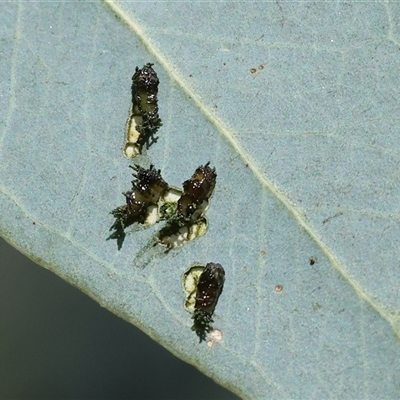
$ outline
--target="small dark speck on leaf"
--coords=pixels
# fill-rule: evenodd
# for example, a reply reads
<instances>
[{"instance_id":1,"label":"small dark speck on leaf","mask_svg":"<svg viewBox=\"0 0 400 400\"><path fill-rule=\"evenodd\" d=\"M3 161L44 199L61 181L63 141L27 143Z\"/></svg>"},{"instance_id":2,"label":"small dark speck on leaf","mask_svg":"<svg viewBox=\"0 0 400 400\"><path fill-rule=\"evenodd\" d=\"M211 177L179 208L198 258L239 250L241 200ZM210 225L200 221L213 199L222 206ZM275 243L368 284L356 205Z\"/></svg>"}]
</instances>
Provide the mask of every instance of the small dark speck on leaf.
<instances>
[{"instance_id":1,"label":"small dark speck on leaf","mask_svg":"<svg viewBox=\"0 0 400 400\"><path fill-rule=\"evenodd\" d=\"M318 311L322 309L322 306L318 303L313 303L313 304L312 306L314 311Z\"/></svg>"},{"instance_id":2,"label":"small dark speck on leaf","mask_svg":"<svg viewBox=\"0 0 400 400\"><path fill-rule=\"evenodd\" d=\"M258 68L259 70L263 70L264 68L263 64L262 66L261 64Z\"/></svg>"},{"instance_id":3,"label":"small dark speck on leaf","mask_svg":"<svg viewBox=\"0 0 400 400\"><path fill-rule=\"evenodd\" d=\"M192 73L191 75L190 73L189 77L193 77Z\"/></svg>"},{"instance_id":4,"label":"small dark speck on leaf","mask_svg":"<svg viewBox=\"0 0 400 400\"><path fill-rule=\"evenodd\" d=\"M260 254L264 256L266 253L263 249L260 253Z\"/></svg>"},{"instance_id":5,"label":"small dark speck on leaf","mask_svg":"<svg viewBox=\"0 0 400 400\"><path fill-rule=\"evenodd\" d=\"M34 223L33 221L33 225L36 225L35 221Z\"/></svg>"},{"instance_id":6,"label":"small dark speck on leaf","mask_svg":"<svg viewBox=\"0 0 400 400\"><path fill-rule=\"evenodd\" d=\"M256 73L257 69L256 71L256 68L251 68L250 71L252 74Z\"/></svg>"},{"instance_id":7,"label":"small dark speck on leaf","mask_svg":"<svg viewBox=\"0 0 400 400\"><path fill-rule=\"evenodd\" d=\"M275 288L275 292L278 292L276 293L282 292L283 288L283 286L281 285L276 285Z\"/></svg>"},{"instance_id":8,"label":"small dark speck on leaf","mask_svg":"<svg viewBox=\"0 0 400 400\"><path fill-rule=\"evenodd\" d=\"M309 261L309 262L311 266L315 264L316 263L316 259L313 257L311 257Z\"/></svg>"}]
</instances>

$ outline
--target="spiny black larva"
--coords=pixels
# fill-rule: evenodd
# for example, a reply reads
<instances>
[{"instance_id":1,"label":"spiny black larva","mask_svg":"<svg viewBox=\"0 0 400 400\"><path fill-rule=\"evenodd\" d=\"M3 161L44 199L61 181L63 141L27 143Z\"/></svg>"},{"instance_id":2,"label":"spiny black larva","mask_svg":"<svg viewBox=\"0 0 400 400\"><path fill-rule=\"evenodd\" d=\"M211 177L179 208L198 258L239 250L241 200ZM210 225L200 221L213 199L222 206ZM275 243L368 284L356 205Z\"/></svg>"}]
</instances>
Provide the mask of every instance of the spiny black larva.
<instances>
[{"instance_id":1,"label":"spiny black larva","mask_svg":"<svg viewBox=\"0 0 400 400\"><path fill-rule=\"evenodd\" d=\"M132 189L124 193L126 204L115 209L111 213L115 218L115 223L111 226L110 231L114 231L109 237L109 239L117 239L118 249L120 249L125 238L125 229L135 223L145 224L146 223L150 225L156 222L148 220L152 211L158 209L158 203L160 198L166 193L169 188L168 184L164 181L161 175L160 170L156 170L152 164L148 170L139 166L129 166L134 170L133 174Z\"/></svg>"},{"instance_id":2,"label":"spiny black larva","mask_svg":"<svg viewBox=\"0 0 400 400\"><path fill-rule=\"evenodd\" d=\"M183 193L178 202L178 207L177 211L179 220L184 221L193 221L199 218L199 214L202 214L205 209L208 205L208 201L215 187L217 174L216 174L215 168L210 168L209 162L203 166L199 166L191 178L183 183Z\"/></svg>"},{"instance_id":3,"label":"spiny black larva","mask_svg":"<svg viewBox=\"0 0 400 400\"><path fill-rule=\"evenodd\" d=\"M133 76L131 89L132 95L132 104L129 117L127 122L126 133L126 142L124 152L128 158L132 158L141 153L143 146L149 147L157 141L156 134L159 128L162 124L158 112L158 98L157 100L159 80L156 73L152 67L154 64L148 63L140 70L137 66Z\"/></svg>"},{"instance_id":4,"label":"spiny black larva","mask_svg":"<svg viewBox=\"0 0 400 400\"><path fill-rule=\"evenodd\" d=\"M217 175L215 169L210 167L209 162L203 166L199 166L195 171L191 178L183 183L183 192L178 201L175 215L167 221L166 226L159 231L158 237L159 243L166 245L168 249L182 246L185 243L205 234L207 230L207 222L205 215L209 205L209 200L215 187Z\"/></svg>"},{"instance_id":5,"label":"spiny black larva","mask_svg":"<svg viewBox=\"0 0 400 400\"><path fill-rule=\"evenodd\" d=\"M207 333L213 329L211 325L213 321L212 317L219 298L223 289L225 278L225 272L222 266L217 263L208 263L201 274L198 281L197 286L195 305L195 309L192 317L193 321L192 331L195 331L201 343L206 337Z\"/></svg>"}]
</instances>

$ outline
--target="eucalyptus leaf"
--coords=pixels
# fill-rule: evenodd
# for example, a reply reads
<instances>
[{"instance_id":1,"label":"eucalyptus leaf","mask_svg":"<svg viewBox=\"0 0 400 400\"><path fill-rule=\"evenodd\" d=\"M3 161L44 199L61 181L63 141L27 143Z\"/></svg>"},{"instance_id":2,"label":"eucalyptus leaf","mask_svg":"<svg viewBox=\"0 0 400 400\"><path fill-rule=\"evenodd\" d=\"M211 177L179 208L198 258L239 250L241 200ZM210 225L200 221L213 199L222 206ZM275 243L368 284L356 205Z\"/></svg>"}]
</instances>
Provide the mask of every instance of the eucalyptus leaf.
<instances>
[{"instance_id":1,"label":"eucalyptus leaf","mask_svg":"<svg viewBox=\"0 0 400 400\"><path fill-rule=\"evenodd\" d=\"M400 4L395 2L351 3L333 2L117 2L11 2L2 4L0 31L4 58L1 65L0 200L0 234L27 256L82 290L112 312L133 323L170 350L240 396L248 398L394 398L400 396L400 358L399 177L399 116ZM159 140L137 159L156 166L170 185L180 188L198 166L209 162L217 170L217 183L207 215L209 229L205 235L167 253L150 246L161 225L129 231L120 252L114 240L106 241L113 219L109 212L125 202L121 192L129 190L132 176L122 152L131 99L130 87L133 71L150 61L159 76L159 114L164 125L158 131ZM183 308L187 297L182 285L183 275L191 266L210 262L221 263L226 273L225 285L214 315L214 325L223 339L200 344L191 329L191 315Z\"/></svg>"}]
</instances>

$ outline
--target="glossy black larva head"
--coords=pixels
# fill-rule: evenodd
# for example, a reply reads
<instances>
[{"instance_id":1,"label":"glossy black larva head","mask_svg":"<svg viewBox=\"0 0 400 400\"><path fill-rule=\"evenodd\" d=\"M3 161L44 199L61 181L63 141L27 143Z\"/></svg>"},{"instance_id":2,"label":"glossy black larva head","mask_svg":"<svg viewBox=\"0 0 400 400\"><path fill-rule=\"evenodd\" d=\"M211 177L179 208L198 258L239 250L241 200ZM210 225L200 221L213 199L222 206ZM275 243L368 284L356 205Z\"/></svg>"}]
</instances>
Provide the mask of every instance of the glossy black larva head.
<instances>
[{"instance_id":1,"label":"glossy black larva head","mask_svg":"<svg viewBox=\"0 0 400 400\"><path fill-rule=\"evenodd\" d=\"M135 72L132 78L132 102L135 103L140 95L146 94L147 99L148 101L155 100L158 93L158 89L159 81L158 77L156 73L152 67L155 64L149 63L144 65L142 69L136 67ZM141 103L139 100L139 104Z\"/></svg>"},{"instance_id":2,"label":"glossy black larva head","mask_svg":"<svg viewBox=\"0 0 400 400\"><path fill-rule=\"evenodd\" d=\"M203 166L199 166L191 178L183 183L183 190L185 191L178 202L178 207L177 211L179 220L189 220L198 218L200 216L195 214L197 210L201 215L202 211L200 209L202 205L205 207L204 201L206 203L212 194L215 187L217 174L216 173L215 168L211 168L208 163Z\"/></svg>"},{"instance_id":3,"label":"glossy black larva head","mask_svg":"<svg viewBox=\"0 0 400 400\"><path fill-rule=\"evenodd\" d=\"M184 192L191 196L195 199L208 199L211 195L214 189L217 175L215 169L210 167L209 162L203 166L199 166L194 173L191 178L183 183Z\"/></svg>"},{"instance_id":4,"label":"glossy black larva head","mask_svg":"<svg viewBox=\"0 0 400 400\"><path fill-rule=\"evenodd\" d=\"M152 164L149 169L145 169L141 167L137 166L131 167L134 171L133 175L135 179L131 182L136 195L136 199L144 202L157 204L158 201L163 194L168 190L169 186L164 180L161 175L161 171L155 169Z\"/></svg>"},{"instance_id":5,"label":"glossy black larva head","mask_svg":"<svg viewBox=\"0 0 400 400\"><path fill-rule=\"evenodd\" d=\"M160 170L156 170L152 164L149 169L146 169L136 165L137 166L129 166L134 170L133 174L134 178L132 182L132 190L124 194L126 198L126 204L128 209L128 213L131 219L135 222L143 223L147 216L147 210L150 205L157 205L160 198L168 188L168 184L163 179L161 175Z\"/></svg>"},{"instance_id":6,"label":"glossy black larva head","mask_svg":"<svg viewBox=\"0 0 400 400\"><path fill-rule=\"evenodd\" d=\"M205 340L206 334L212 330L211 324L213 321L212 317L219 298L222 292L225 279L225 272L222 266L216 263L208 263L199 278L197 286L195 305L195 310L192 318L194 322L192 328L196 333L201 341Z\"/></svg>"}]
</instances>

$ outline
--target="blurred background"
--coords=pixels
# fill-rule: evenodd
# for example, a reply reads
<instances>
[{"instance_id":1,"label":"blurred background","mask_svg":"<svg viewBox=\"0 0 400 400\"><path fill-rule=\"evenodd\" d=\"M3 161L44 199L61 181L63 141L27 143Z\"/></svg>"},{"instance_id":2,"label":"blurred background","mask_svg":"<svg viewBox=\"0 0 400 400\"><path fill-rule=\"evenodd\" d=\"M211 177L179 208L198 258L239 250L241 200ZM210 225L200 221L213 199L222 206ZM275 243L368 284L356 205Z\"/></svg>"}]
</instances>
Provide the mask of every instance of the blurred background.
<instances>
[{"instance_id":1,"label":"blurred background","mask_svg":"<svg viewBox=\"0 0 400 400\"><path fill-rule=\"evenodd\" d=\"M191 366L178 359L135 327L102 308L94 301L50 272L32 262L0 238L0 399L200 399L240 399L220 386Z\"/></svg>"}]
</instances>

